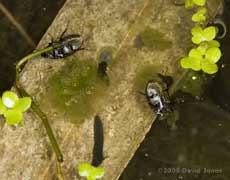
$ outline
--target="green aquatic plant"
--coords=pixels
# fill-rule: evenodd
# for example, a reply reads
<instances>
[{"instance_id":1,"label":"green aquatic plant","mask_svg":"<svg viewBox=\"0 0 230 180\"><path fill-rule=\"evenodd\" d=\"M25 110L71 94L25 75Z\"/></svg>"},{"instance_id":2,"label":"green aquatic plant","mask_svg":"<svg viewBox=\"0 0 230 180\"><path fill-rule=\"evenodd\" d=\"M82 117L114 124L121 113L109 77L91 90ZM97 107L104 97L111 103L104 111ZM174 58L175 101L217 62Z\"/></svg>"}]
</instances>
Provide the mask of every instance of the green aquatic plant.
<instances>
[{"instance_id":1,"label":"green aquatic plant","mask_svg":"<svg viewBox=\"0 0 230 180\"><path fill-rule=\"evenodd\" d=\"M29 109L32 101L30 97L26 97L20 98L14 92L10 91L5 91L0 99L0 114L1 114L5 117L7 125L17 125L21 122L23 118L23 114L22 113Z\"/></svg>"},{"instance_id":2,"label":"green aquatic plant","mask_svg":"<svg viewBox=\"0 0 230 180\"><path fill-rule=\"evenodd\" d=\"M105 173L105 172L104 168L99 167L95 167L91 165L88 163L81 163L78 167L78 172L80 176L88 178L86 179L89 180L95 180L103 177Z\"/></svg>"},{"instance_id":3,"label":"green aquatic plant","mask_svg":"<svg viewBox=\"0 0 230 180\"><path fill-rule=\"evenodd\" d=\"M187 8L191 8L195 6L193 5L202 6L197 8L197 12L192 16L192 21L197 23L197 25L196 26L192 28L191 32L192 36L192 42L198 46L190 50L188 56L181 59L180 63L182 67L187 69L191 69L195 71L199 71L201 70L206 73L209 74L213 74L217 72L218 71L218 67L216 64L219 60L222 54L220 48L220 43L214 39L216 36L217 32L217 28L214 26L209 26L204 28L201 26L203 23L203 27L206 20L207 8L203 7L205 5L206 1L207 0L186 0L185 3L185 7Z\"/></svg>"},{"instance_id":4,"label":"green aquatic plant","mask_svg":"<svg viewBox=\"0 0 230 180\"><path fill-rule=\"evenodd\" d=\"M211 47L204 51L202 49L202 51L197 48L198 49L194 49L190 50L189 55L181 60L181 66L184 68L190 68L196 71L203 70L205 73L212 74L216 73L218 71L218 67L216 64L216 62L220 59L221 55L221 52L219 48L217 47Z\"/></svg>"},{"instance_id":5,"label":"green aquatic plant","mask_svg":"<svg viewBox=\"0 0 230 180\"><path fill-rule=\"evenodd\" d=\"M204 6L206 2L206 0L185 0L185 7L188 8L193 8L194 6L195 5L200 6Z\"/></svg>"},{"instance_id":6,"label":"green aquatic plant","mask_svg":"<svg viewBox=\"0 0 230 180\"><path fill-rule=\"evenodd\" d=\"M205 16L207 12L207 8L203 7L200 7L200 9L199 7L197 11L194 15L193 13L192 20L193 22L202 23L205 21L206 21L206 16Z\"/></svg>"},{"instance_id":7,"label":"green aquatic plant","mask_svg":"<svg viewBox=\"0 0 230 180\"><path fill-rule=\"evenodd\" d=\"M214 26L210 26L204 29L203 29L199 26L194 26L196 27L192 28L191 32L193 36L192 37L192 42L195 44L200 44L202 42L206 41L210 41L214 39L216 35L216 28Z\"/></svg>"}]
</instances>

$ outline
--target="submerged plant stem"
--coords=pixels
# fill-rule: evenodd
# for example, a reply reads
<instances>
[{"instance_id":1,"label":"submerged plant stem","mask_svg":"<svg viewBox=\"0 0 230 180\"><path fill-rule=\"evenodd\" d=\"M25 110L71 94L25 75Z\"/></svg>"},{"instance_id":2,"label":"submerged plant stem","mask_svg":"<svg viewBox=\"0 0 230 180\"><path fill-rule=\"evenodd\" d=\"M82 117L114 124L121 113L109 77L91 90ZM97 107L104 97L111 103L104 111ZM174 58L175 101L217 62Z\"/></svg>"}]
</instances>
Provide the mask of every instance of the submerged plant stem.
<instances>
[{"instance_id":1,"label":"submerged plant stem","mask_svg":"<svg viewBox=\"0 0 230 180\"><path fill-rule=\"evenodd\" d=\"M15 86L19 93L21 97L25 96L29 97L32 99L32 103L31 107L34 112L39 116L42 121L42 122L45 127L46 131L51 143L53 149L56 155L58 162L63 162L63 156L58 144L54 135L52 129L50 125L47 117L44 112L42 112L40 108L35 102L31 96L27 93L21 85L19 81L19 75L21 68L22 65L32 58L41 55L42 53L50 51L54 49L55 47L52 46L41 50L39 50L28 55L19 61L16 66L16 73Z\"/></svg>"}]
</instances>

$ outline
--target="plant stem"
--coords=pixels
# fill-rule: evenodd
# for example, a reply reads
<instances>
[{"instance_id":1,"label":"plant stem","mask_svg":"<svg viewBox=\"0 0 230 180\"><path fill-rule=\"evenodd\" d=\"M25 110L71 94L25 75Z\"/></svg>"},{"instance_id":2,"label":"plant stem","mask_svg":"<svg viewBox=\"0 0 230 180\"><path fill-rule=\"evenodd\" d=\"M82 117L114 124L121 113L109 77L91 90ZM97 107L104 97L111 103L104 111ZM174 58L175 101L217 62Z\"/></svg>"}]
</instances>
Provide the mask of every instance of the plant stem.
<instances>
[{"instance_id":1,"label":"plant stem","mask_svg":"<svg viewBox=\"0 0 230 180\"><path fill-rule=\"evenodd\" d=\"M32 58L36 57L42 54L43 53L53 50L55 47L51 46L41 50L39 50L30 54L23 58L17 63L16 68L16 73L15 86L21 96L26 96L31 98L32 99L32 103L31 107L34 112L39 116L42 121L42 122L45 127L46 131L51 143L53 149L56 155L58 162L63 162L63 156L58 144L54 135L52 129L50 125L47 117L44 112L43 113L39 106L39 105L36 104L34 100L24 89L21 85L19 81L19 74L21 70L21 66L25 63Z\"/></svg>"}]
</instances>

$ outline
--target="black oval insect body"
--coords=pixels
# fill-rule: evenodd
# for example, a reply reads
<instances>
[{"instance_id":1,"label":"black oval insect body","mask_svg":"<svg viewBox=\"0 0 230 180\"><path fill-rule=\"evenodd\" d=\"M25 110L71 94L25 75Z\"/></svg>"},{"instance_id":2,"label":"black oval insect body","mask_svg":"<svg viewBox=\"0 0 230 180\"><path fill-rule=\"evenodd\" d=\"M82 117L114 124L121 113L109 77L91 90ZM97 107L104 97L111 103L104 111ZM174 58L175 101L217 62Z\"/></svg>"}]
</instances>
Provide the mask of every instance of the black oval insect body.
<instances>
[{"instance_id":1,"label":"black oval insect body","mask_svg":"<svg viewBox=\"0 0 230 180\"><path fill-rule=\"evenodd\" d=\"M162 115L166 112L170 112L171 110L171 104L168 93L167 85L159 83L159 82L151 80L147 83L145 91L146 96L149 103L152 108L157 115L164 116Z\"/></svg>"},{"instance_id":2,"label":"black oval insect body","mask_svg":"<svg viewBox=\"0 0 230 180\"><path fill-rule=\"evenodd\" d=\"M71 34L73 35L69 35L62 37L61 35L61 37L58 41L54 41L50 42L48 46L47 47L53 46L54 48L54 49L48 52L44 53L41 54L41 56L46 58L57 59L66 57L71 55L77 51L85 49L83 47L82 49L83 41L83 40L80 35L76 34Z\"/></svg>"}]
</instances>

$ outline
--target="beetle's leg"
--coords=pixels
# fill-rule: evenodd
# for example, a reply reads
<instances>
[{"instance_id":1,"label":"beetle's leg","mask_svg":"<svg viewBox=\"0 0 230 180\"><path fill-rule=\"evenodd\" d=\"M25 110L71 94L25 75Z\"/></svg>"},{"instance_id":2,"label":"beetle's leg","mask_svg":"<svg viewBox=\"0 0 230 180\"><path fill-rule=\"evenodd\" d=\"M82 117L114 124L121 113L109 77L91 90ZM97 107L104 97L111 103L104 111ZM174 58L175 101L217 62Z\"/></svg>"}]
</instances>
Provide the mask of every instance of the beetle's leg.
<instances>
[{"instance_id":1,"label":"beetle's leg","mask_svg":"<svg viewBox=\"0 0 230 180\"><path fill-rule=\"evenodd\" d=\"M59 39L62 40L65 34L66 33L69 26L69 22L67 22L67 24L64 30L61 34Z\"/></svg>"}]
</instances>

